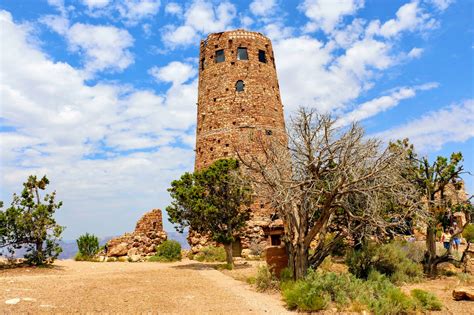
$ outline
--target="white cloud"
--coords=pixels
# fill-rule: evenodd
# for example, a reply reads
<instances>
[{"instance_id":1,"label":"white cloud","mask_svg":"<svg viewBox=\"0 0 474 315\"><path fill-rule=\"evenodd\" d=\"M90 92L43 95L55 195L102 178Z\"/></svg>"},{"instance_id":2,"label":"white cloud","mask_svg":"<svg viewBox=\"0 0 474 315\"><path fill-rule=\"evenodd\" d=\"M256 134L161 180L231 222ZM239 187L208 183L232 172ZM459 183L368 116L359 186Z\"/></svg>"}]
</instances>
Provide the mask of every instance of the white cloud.
<instances>
[{"instance_id":1,"label":"white cloud","mask_svg":"<svg viewBox=\"0 0 474 315\"><path fill-rule=\"evenodd\" d=\"M364 6L364 0L305 0L299 7L311 21L305 27L306 31L311 32L320 29L327 33L331 33L342 21L343 17L349 15L353 15L358 10Z\"/></svg>"},{"instance_id":2,"label":"white cloud","mask_svg":"<svg viewBox=\"0 0 474 315\"><path fill-rule=\"evenodd\" d=\"M447 9L453 2L454 4L454 0L429 0L428 2L432 3L438 10L443 11Z\"/></svg>"},{"instance_id":3,"label":"white cloud","mask_svg":"<svg viewBox=\"0 0 474 315\"><path fill-rule=\"evenodd\" d=\"M41 18L40 21L46 25L51 29L59 34L64 35L66 34L69 28L69 20L63 16L59 15L48 15Z\"/></svg>"},{"instance_id":4,"label":"white cloud","mask_svg":"<svg viewBox=\"0 0 474 315\"><path fill-rule=\"evenodd\" d=\"M149 74L150 74L158 81L167 82L171 82L174 84L181 84L196 76L197 70L189 64L184 63L175 61L168 64L167 66L159 68L160 67L154 67L149 70Z\"/></svg>"},{"instance_id":5,"label":"white cloud","mask_svg":"<svg viewBox=\"0 0 474 315\"><path fill-rule=\"evenodd\" d=\"M255 0L249 5L250 10L254 15L259 16L267 16L272 14L274 9L276 5L276 1L274 0Z\"/></svg>"},{"instance_id":6,"label":"white cloud","mask_svg":"<svg viewBox=\"0 0 474 315\"><path fill-rule=\"evenodd\" d=\"M172 15L181 16L183 11L181 6L177 3L173 2L171 2L167 4L165 8L165 12Z\"/></svg>"},{"instance_id":7,"label":"white cloud","mask_svg":"<svg viewBox=\"0 0 474 315\"><path fill-rule=\"evenodd\" d=\"M133 54L127 49L132 46L134 41L132 36L126 30L117 28L112 26L99 26L79 23L75 23L67 32L67 37L71 50L85 53L85 69L89 72L93 72L105 70L120 71L126 68L133 63Z\"/></svg>"},{"instance_id":8,"label":"white cloud","mask_svg":"<svg viewBox=\"0 0 474 315\"><path fill-rule=\"evenodd\" d=\"M159 10L160 4L160 0L121 0L117 2L116 7L121 17L126 20L130 24L134 24L138 23L141 19L150 18L157 14Z\"/></svg>"},{"instance_id":9,"label":"white cloud","mask_svg":"<svg viewBox=\"0 0 474 315\"><path fill-rule=\"evenodd\" d=\"M54 31L64 36L67 41L69 50L80 53L84 58L84 71L90 75L100 71L122 71L134 62L134 58L129 48L133 46L134 40L127 30L111 26L96 25L76 23L69 27L69 20L62 16L49 15L42 18L41 22L45 24Z\"/></svg>"},{"instance_id":10,"label":"white cloud","mask_svg":"<svg viewBox=\"0 0 474 315\"><path fill-rule=\"evenodd\" d=\"M58 213L59 223L69 222L66 237L75 237L86 229L98 235L118 234L133 228L133 224L143 212L155 207L165 207L169 200L166 190L171 180L179 176L183 171L192 169L194 153L190 148L177 148L170 145L180 142L184 145L192 143L193 135L191 131L195 122L197 93L197 79L185 85L182 78L176 77L170 89L159 95L151 91L116 85L99 83L92 86L86 84L84 73L63 62L54 62L37 47L31 44L29 28L20 24L15 24L7 11L0 11L0 41L10 49L2 51L0 62L0 98L2 102L1 120L4 124L12 127L15 131L2 133L0 144L0 178L3 200L8 202L13 191L19 191L28 174L48 175L54 188L65 205ZM103 222L114 217L114 225L104 226Z\"/></svg>"},{"instance_id":11,"label":"white cloud","mask_svg":"<svg viewBox=\"0 0 474 315\"><path fill-rule=\"evenodd\" d=\"M408 57L413 58L417 58L421 57L422 53L423 53L424 49L415 47L416 48L411 49L409 53L407 55Z\"/></svg>"},{"instance_id":12,"label":"white cloud","mask_svg":"<svg viewBox=\"0 0 474 315\"><path fill-rule=\"evenodd\" d=\"M470 99L463 102L439 109L428 113L417 119L400 126L399 126L375 135L387 140L393 140L407 138L414 144L417 150L424 153L439 150L445 143L454 142L463 142L474 137L474 108L474 100Z\"/></svg>"},{"instance_id":13,"label":"white cloud","mask_svg":"<svg viewBox=\"0 0 474 315\"><path fill-rule=\"evenodd\" d=\"M102 8L106 6L110 3L110 0L82 0L83 4L87 6L89 9Z\"/></svg>"},{"instance_id":14,"label":"white cloud","mask_svg":"<svg viewBox=\"0 0 474 315\"><path fill-rule=\"evenodd\" d=\"M184 24L179 26L173 25L168 25L164 27L163 40L167 45L172 47L190 45L188 44L196 43L199 35L215 32L220 32L228 29L236 15L236 9L234 5L228 1L222 2L219 5L215 6L210 2L202 0L194 0L184 13Z\"/></svg>"},{"instance_id":15,"label":"white cloud","mask_svg":"<svg viewBox=\"0 0 474 315\"><path fill-rule=\"evenodd\" d=\"M424 91L439 87L438 83L433 82L412 87L405 87L399 88L387 95L377 98L371 100L361 104L354 110L342 116L336 123L340 126L346 125L350 123L359 121L374 116L379 113L385 111L398 105L402 100L415 97L417 91Z\"/></svg>"},{"instance_id":16,"label":"white cloud","mask_svg":"<svg viewBox=\"0 0 474 315\"><path fill-rule=\"evenodd\" d=\"M436 20L431 17L428 13L424 12L420 6L418 1L413 1L400 7L396 13L396 18L389 20L382 24L378 20L372 21L368 28L368 33L382 36L388 38L397 36L403 31L428 30L437 27Z\"/></svg>"}]
</instances>

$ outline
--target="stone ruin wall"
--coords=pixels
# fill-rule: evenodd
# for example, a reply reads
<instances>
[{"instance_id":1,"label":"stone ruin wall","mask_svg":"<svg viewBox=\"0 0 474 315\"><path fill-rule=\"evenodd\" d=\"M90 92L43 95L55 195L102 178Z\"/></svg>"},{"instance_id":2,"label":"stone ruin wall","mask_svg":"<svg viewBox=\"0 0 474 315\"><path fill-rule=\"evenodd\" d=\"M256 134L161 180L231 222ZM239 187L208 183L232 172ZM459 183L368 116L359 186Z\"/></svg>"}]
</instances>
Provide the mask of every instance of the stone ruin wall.
<instances>
[{"instance_id":1,"label":"stone ruin wall","mask_svg":"<svg viewBox=\"0 0 474 315\"><path fill-rule=\"evenodd\" d=\"M227 32L211 34L200 45L199 87L198 91L196 152L195 169L198 170L208 166L220 158L237 157L237 153L244 158L253 156L262 157L261 142L274 141L287 142L283 109L281 101L273 51L271 41L260 33L236 30ZM267 240L264 230L273 224L271 218L273 212L263 195L258 195L251 207L253 216L241 238L242 249L247 249L253 244L267 245ZM194 252L209 243L208 239L191 231L188 240ZM248 60L237 60L237 52L239 47L247 48ZM225 62L216 62L216 50L224 50ZM244 84L244 91L236 91L236 84L241 79ZM266 62L259 61L259 50L265 52Z\"/></svg>"},{"instance_id":2,"label":"stone ruin wall","mask_svg":"<svg viewBox=\"0 0 474 315\"><path fill-rule=\"evenodd\" d=\"M153 209L142 216L137 223L134 232L125 234L119 237L113 239L107 242L108 246L108 251L107 256L112 257L122 257L135 261L141 260L144 256L150 256L156 254L156 247L167 239L167 235L165 231L163 231L162 214L161 209Z\"/></svg>"}]
</instances>

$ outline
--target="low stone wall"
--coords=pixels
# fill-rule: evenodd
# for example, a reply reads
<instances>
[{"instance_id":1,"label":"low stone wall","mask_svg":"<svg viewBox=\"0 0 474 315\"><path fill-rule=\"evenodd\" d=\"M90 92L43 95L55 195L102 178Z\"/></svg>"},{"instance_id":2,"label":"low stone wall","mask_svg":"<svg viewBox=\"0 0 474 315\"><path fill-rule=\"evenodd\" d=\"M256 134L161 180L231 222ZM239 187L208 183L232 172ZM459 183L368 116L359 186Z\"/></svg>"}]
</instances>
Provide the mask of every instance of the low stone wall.
<instances>
[{"instance_id":1,"label":"low stone wall","mask_svg":"<svg viewBox=\"0 0 474 315\"><path fill-rule=\"evenodd\" d=\"M133 261L139 261L145 256L150 256L155 254L157 246L164 242L167 238L167 233L163 231L162 218L162 213L160 209L154 209L142 216L136 225L135 231L131 233L126 233L119 237L112 239L107 242L107 257L122 257L121 260L125 260L129 259Z\"/></svg>"}]
</instances>

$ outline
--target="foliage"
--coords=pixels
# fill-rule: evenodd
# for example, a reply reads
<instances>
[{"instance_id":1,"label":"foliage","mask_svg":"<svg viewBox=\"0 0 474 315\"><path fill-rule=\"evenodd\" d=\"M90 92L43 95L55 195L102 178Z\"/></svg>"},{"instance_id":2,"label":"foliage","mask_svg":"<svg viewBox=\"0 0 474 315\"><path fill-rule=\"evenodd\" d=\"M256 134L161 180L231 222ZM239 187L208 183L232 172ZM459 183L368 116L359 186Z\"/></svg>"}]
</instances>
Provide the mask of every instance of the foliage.
<instances>
[{"instance_id":1,"label":"foliage","mask_svg":"<svg viewBox=\"0 0 474 315\"><path fill-rule=\"evenodd\" d=\"M468 224L464 229L463 234L462 234L464 238L465 238L467 242L469 242L473 243L474 241L474 224L470 223L472 224Z\"/></svg>"},{"instance_id":2,"label":"foliage","mask_svg":"<svg viewBox=\"0 0 474 315\"><path fill-rule=\"evenodd\" d=\"M250 186L242 177L239 172L239 162L234 159L223 159L215 162L206 169L192 173L186 173L178 180L172 182L169 191L173 200L170 206L166 208L170 222L177 225L176 229L182 233L185 227L189 227L196 232L210 235L214 241L224 244L226 250L227 264L233 265L231 244L234 240L234 235L242 229L250 217L250 205L252 201L252 194Z\"/></svg>"},{"instance_id":3,"label":"foliage","mask_svg":"<svg viewBox=\"0 0 474 315\"><path fill-rule=\"evenodd\" d=\"M258 291L262 292L272 290L277 290L279 287L279 282L274 273L271 272L271 271L266 264L265 265L259 266L257 272L257 274L255 278L255 284Z\"/></svg>"},{"instance_id":4,"label":"foliage","mask_svg":"<svg viewBox=\"0 0 474 315\"><path fill-rule=\"evenodd\" d=\"M441 310L442 308L442 304L437 297L433 294L429 292L419 289L415 289L411 291L411 296L417 300L420 304L423 309L432 311Z\"/></svg>"},{"instance_id":5,"label":"foliage","mask_svg":"<svg viewBox=\"0 0 474 315\"><path fill-rule=\"evenodd\" d=\"M62 202L55 202L56 193L46 194L41 200L40 195L40 190L45 190L50 181L44 176L38 180L36 176L30 176L23 185L24 187L21 195L13 194L13 200L10 207L5 210L0 209L0 248L7 248L12 255L16 250L22 248L26 249L25 257L30 264L39 265L47 263L52 263L58 256L62 250L58 243L64 227L57 224L54 218L54 213L62 206Z\"/></svg>"},{"instance_id":6,"label":"foliage","mask_svg":"<svg viewBox=\"0 0 474 315\"><path fill-rule=\"evenodd\" d=\"M405 294L383 275L375 271L370 272L367 280L362 280L350 274L340 274L329 272L315 272L311 270L305 278L295 281L284 282L282 285L282 292L283 298L290 309L296 309L300 311L316 311L325 309L330 305L335 305L339 310L356 311L368 310L376 314L402 314L424 310L434 310L439 308L439 302L433 295L418 292L412 293L412 297Z\"/></svg>"},{"instance_id":7,"label":"foliage","mask_svg":"<svg viewBox=\"0 0 474 315\"><path fill-rule=\"evenodd\" d=\"M359 125L341 126L338 121L327 115L322 115L313 110L302 108L291 121L287 141L262 141L264 157L258 156L250 157L242 162L255 172L254 181L262 191L267 191L272 201L272 205L286 225L285 230L289 254L289 264L294 273L294 279L303 278L308 267L317 268L325 258L339 248L345 239L352 239L358 242L368 237L382 239L389 237L389 227L402 225L415 209L414 205L419 199L413 198L415 190L412 184L402 175L406 167L403 150L390 146L385 147L380 140L366 136L363 128ZM310 254L309 250L311 244L316 245L314 253Z\"/></svg>"},{"instance_id":8,"label":"foliage","mask_svg":"<svg viewBox=\"0 0 474 315\"><path fill-rule=\"evenodd\" d=\"M161 244L156 247L156 254L148 259L150 260L148 261L159 262L165 262L180 261L181 259L181 247L180 243L174 240L166 240Z\"/></svg>"},{"instance_id":9,"label":"foliage","mask_svg":"<svg viewBox=\"0 0 474 315\"><path fill-rule=\"evenodd\" d=\"M346 262L349 268L349 271L359 278L367 279L371 271L374 270L387 276L392 282L397 284L417 281L423 276L422 265L408 258L407 252L404 248L402 243L396 242L381 245L372 243L368 244L361 249L350 252L347 256Z\"/></svg>"},{"instance_id":10,"label":"foliage","mask_svg":"<svg viewBox=\"0 0 474 315\"><path fill-rule=\"evenodd\" d=\"M87 233L85 235L81 235L76 241L78 247L79 253L79 255L76 255L76 260L86 260L91 258L95 256L99 251L99 241L97 236Z\"/></svg>"},{"instance_id":11,"label":"foliage","mask_svg":"<svg viewBox=\"0 0 474 315\"><path fill-rule=\"evenodd\" d=\"M464 173L463 157L461 152L453 152L449 158L441 156L439 156L431 163L427 157L419 157L416 153L413 145L408 142L408 138L391 145L403 149L406 153L406 160L408 167L405 177L416 187L419 197L425 201L425 206L427 215L425 219L426 226L426 252L424 262L424 270L428 275L433 276L437 274L437 264L451 260L451 247L447 252L442 255L437 255L436 244L436 239L437 227L443 217L445 212L462 205L455 200L448 200L445 194L449 185L458 191L462 186L462 181L460 176ZM468 219L470 215L469 211L463 211ZM462 232L463 226L455 234ZM471 213L473 207L468 207Z\"/></svg>"},{"instance_id":12,"label":"foliage","mask_svg":"<svg viewBox=\"0 0 474 315\"><path fill-rule=\"evenodd\" d=\"M222 262L226 261L226 254L224 248L220 247L212 246L208 246L200 249L198 253L194 255L194 259L201 262Z\"/></svg>"}]
</instances>

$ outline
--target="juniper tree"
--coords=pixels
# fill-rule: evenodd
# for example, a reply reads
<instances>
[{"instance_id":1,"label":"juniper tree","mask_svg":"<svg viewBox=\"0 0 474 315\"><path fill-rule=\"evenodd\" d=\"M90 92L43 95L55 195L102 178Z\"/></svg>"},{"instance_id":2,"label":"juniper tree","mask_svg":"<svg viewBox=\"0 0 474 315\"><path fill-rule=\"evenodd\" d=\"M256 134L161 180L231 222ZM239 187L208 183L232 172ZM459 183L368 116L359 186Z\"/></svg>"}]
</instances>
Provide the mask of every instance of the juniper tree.
<instances>
[{"instance_id":1,"label":"juniper tree","mask_svg":"<svg viewBox=\"0 0 474 315\"><path fill-rule=\"evenodd\" d=\"M177 231L182 232L186 227L190 227L193 231L204 234L209 234L213 240L224 245L226 252L226 260L229 266L233 266L232 247L235 237L245 225L250 216L250 205L252 201L252 192L250 186L240 173L238 160L233 159L222 159L215 162L207 168L193 173L186 173L178 180L173 181L168 190L173 200L170 206L166 208L170 222L176 224Z\"/></svg>"},{"instance_id":2,"label":"juniper tree","mask_svg":"<svg viewBox=\"0 0 474 315\"><path fill-rule=\"evenodd\" d=\"M29 263L39 265L46 263L52 263L58 256L62 250L58 243L64 227L57 224L54 218L54 213L62 206L62 202L55 202L56 193L46 194L42 199L40 196L40 190L45 190L50 181L44 176L38 180L36 176L29 176L28 180L23 184L24 187L21 195L14 194L10 208L0 210L0 248L6 248L12 255L16 250L22 248L27 250L25 256Z\"/></svg>"}]
</instances>

